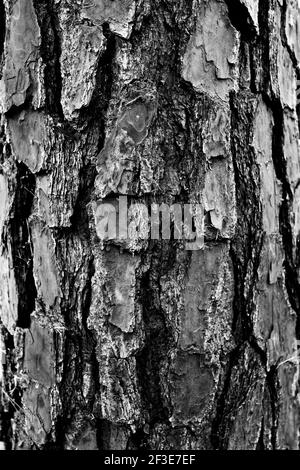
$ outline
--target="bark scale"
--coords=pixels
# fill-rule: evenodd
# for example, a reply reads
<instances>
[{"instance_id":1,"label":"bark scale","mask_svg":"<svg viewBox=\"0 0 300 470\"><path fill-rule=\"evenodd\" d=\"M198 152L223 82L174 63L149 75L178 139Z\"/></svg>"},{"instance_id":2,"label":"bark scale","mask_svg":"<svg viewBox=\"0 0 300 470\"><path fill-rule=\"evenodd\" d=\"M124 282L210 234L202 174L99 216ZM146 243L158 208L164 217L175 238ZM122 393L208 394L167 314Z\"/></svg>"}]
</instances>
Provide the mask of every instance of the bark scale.
<instances>
[{"instance_id":1,"label":"bark scale","mask_svg":"<svg viewBox=\"0 0 300 470\"><path fill-rule=\"evenodd\" d=\"M12 449L297 449L299 425L299 369L296 340L300 337L299 241L300 223L300 189L299 116L297 112L297 84L300 56L300 6L298 0L78 0L0 0L0 102L1 122L0 151L0 221L1 415L0 441ZM180 240L99 240L97 210L102 202L116 205L121 194L132 203L200 203L205 211L205 248L189 252Z\"/></svg>"}]
</instances>

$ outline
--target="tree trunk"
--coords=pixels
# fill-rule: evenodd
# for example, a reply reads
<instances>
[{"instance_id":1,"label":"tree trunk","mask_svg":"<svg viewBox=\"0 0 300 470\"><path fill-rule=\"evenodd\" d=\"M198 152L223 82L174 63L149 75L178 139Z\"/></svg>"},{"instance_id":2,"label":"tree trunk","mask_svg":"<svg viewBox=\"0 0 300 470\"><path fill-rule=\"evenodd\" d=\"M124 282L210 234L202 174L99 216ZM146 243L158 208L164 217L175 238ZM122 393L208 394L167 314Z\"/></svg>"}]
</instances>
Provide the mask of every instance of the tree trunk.
<instances>
[{"instance_id":1,"label":"tree trunk","mask_svg":"<svg viewBox=\"0 0 300 470\"><path fill-rule=\"evenodd\" d=\"M299 120L297 114L297 77L300 59L300 3L296 0L0 0L0 110L1 114L0 159L0 305L2 365L1 372L0 440L6 449L284 449L298 449L299 412L297 340L300 336L299 236L300 230L300 185ZM148 231L124 239L108 236L101 238L102 208L117 208L122 196L129 204L189 204L203 208L204 243L189 250L184 240L176 239L172 225L170 240L154 239Z\"/></svg>"}]
</instances>

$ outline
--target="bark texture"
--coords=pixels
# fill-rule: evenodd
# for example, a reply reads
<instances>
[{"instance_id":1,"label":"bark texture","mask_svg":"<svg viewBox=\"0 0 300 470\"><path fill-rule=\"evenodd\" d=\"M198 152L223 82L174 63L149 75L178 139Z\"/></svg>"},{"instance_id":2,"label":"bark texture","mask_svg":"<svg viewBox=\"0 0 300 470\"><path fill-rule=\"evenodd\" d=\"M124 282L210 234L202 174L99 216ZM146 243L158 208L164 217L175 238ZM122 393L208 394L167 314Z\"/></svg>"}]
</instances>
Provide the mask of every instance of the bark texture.
<instances>
[{"instance_id":1,"label":"bark texture","mask_svg":"<svg viewBox=\"0 0 300 470\"><path fill-rule=\"evenodd\" d=\"M299 366L296 341L300 336L299 240L300 224L300 186L299 117L297 113L297 82L300 58L300 0L58 0L0 0L0 253L1 383L0 440L9 449L295 449L299 448ZM201 203L205 211L205 247L199 251L188 251L180 240L145 240L101 241L97 235L97 207L102 201L116 204L120 195L127 195L130 202Z\"/></svg>"}]
</instances>

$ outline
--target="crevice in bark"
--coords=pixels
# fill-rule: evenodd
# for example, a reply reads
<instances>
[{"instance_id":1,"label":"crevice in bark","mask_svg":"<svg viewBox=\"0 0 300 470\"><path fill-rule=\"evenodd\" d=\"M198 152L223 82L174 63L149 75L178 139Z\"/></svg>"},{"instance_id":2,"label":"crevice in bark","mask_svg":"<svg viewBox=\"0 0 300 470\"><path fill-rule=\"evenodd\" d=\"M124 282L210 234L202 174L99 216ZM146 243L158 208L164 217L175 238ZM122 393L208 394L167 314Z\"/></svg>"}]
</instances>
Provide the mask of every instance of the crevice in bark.
<instances>
[{"instance_id":1,"label":"crevice in bark","mask_svg":"<svg viewBox=\"0 0 300 470\"><path fill-rule=\"evenodd\" d=\"M297 102L296 111L298 120L299 136L300 134L300 68L299 66L296 70L297 78L297 83L296 96Z\"/></svg>"},{"instance_id":2,"label":"crevice in bark","mask_svg":"<svg viewBox=\"0 0 300 470\"><path fill-rule=\"evenodd\" d=\"M96 78L96 85L88 108L82 112L81 119L83 123L89 120L91 126L94 126L94 119L100 120L99 125L100 133L97 151L99 153L103 148L105 144L105 118L111 95L111 89L113 81L113 64L116 48L116 37L109 29L109 24L103 24L103 32L107 40L107 46L105 52L99 62ZM97 172L94 162L87 161L87 156L80 171L80 184L77 199L72 218L71 216L72 229L75 233L89 240L90 235L88 215L86 208L91 199L94 188L94 184Z\"/></svg>"},{"instance_id":3,"label":"crevice in bark","mask_svg":"<svg viewBox=\"0 0 300 470\"><path fill-rule=\"evenodd\" d=\"M285 254L284 267L286 275L285 282L290 303L292 308L297 315L297 338L300 339L300 285L298 279L296 261L293 254L293 234L290 220L292 212L293 202L293 193L288 180L287 173L286 160L284 156L283 144L284 134L284 119L282 106L279 99L275 98L271 100L265 95L265 100L272 111L274 120L273 137L273 147L272 152L273 160L276 176L281 183L282 187L282 201L279 214L279 220L280 232L282 236L283 245Z\"/></svg>"},{"instance_id":4,"label":"crevice in bark","mask_svg":"<svg viewBox=\"0 0 300 470\"><path fill-rule=\"evenodd\" d=\"M261 425L261 429L259 438L257 443L256 450L265 450L264 437L264 427L265 429L264 422L264 416L262 419Z\"/></svg>"},{"instance_id":5,"label":"crevice in bark","mask_svg":"<svg viewBox=\"0 0 300 470\"><path fill-rule=\"evenodd\" d=\"M104 120L111 96L111 91L114 80L113 73L114 75L114 64L116 49L116 41L121 39L117 39L115 34L111 32L108 23L104 23L102 27L104 35L106 39L106 49L100 58L96 75L96 84L88 107L83 109L80 115L80 123L84 124L87 122L93 122L94 118L100 120L101 129L104 136ZM104 145L103 136L99 141L100 146L99 151L100 152Z\"/></svg>"},{"instance_id":6,"label":"crevice in bark","mask_svg":"<svg viewBox=\"0 0 300 470\"><path fill-rule=\"evenodd\" d=\"M270 401L272 416L271 440L271 443L273 450L276 450L277 440L278 416L279 401L278 390L279 386L278 379L277 364L271 366L269 372L268 370L266 382L270 396Z\"/></svg>"},{"instance_id":7,"label":"crevice in bark","mask_svg":"<svg viewBox=\"0 0 300 470\"><path fill-rule=\"evenodd\" d=\"M266 353L259 348L252 340L248 342L252 348L254 354L252 360L249 364L249 368L245 371L239 369L239 361L244 354L247 343L246 341L231 352L221 385L221 391L218 397L215 418L212 425L211 436L211 441L212 445L215 450L228 450L228 447L235 415L241 405L247 402L249 389L259 378L259 367L262 366L266 372L265 386L268 392L269 401L265 406L270 407L272 416L271 435L271 439L270 443L273 449L276 450L276 440L278 424L278 385L277 366L272 366L269 372L267 369L267 360ZM264 426L263 424L257 445L257 449L262 450L265 446L264 439Z\"/></svg>"},{"instance_id":8,"label":"crevice in bark","mask_svg":"<svg viewBox=\"0 0 300 470\"><path fill-rule=\"evenodd\" d=\"M18 319L17 326L24 328L29 328L30 324L30 316L35 308L35 302L37 294L33 274L33 255L28 220L31 214L32 207L35 189L35 177L27 168L23 163L17 163L17 183L14 204L14 216L10 223L10 229L12 241L12 253L14 266L14 270L18 293Z\"/></svg>"},{"instance_id":9,"label":"crevice in bark","mask_svg":"<svg viewBox=\"0 0 300 470\"><path fill-rule=\"evenodd\" d=\"M161 310L157 305L157 301L160 301L160 287L159 282L160 274L157 270L156 265L156 276L155 285L153 285L153 279L150 279L150 270L145 274L141 281L142 302L143 306L143 317L145 329L146 342L144 348L137 356L137 373L145 404L145 408L149 414L149 424L152 425L159 423L167 422L169 415L169 411L163 400L163 395L161 387L161 381L159 373L161 364L166 357L170 347L170 335L166 325L164 316ZM151 278L155 269L152 265L151 272Z\"/></svg>"},{"instance_id":10,"label":"crevice in bark","mask_svg":"<svg viewBox=\"0 0 300 470\"><path fill-rule=\"evenodd\" d=\"M235 239L231 245L231 256L233 264L235 285L233 332L237 346L230 355L223 385L217 404L217 412L212 428L212 446L217 449L226 449L227 445L230 426L229 412L231 395L230 391L233 370L242 354L246 343L250 345L266 374L266 385L269 391L272 414L272 446L276 449L277 414L278 399L277 388L277 370L275 366L268 372L266 352L259 346L253 331L253 325L252 320L255 308L254 298L263 243L262 216L259 189L257 183L259 176L255 155L251 149L251 141L244 143L248 150L248 159L245 161L240 135L252 137L248 129L253 119L254 104L252 95L246 94L242 96L231 95L231 143L237 195L238 223ZM243 106L247 106L246 111L238 103L244 102ZM251 200L251 206L247 202Z\"/></svg>"},{"instance_id":11,"label":"crevice in bark","mask_svg":"<svg viewBox=\"0 0 300 470\"><path fill-rule=\"evenodd\" d=\"M74 231L78 229L82 224L84 231L76 234L79 238L83 238L83 250L87 250L88 273L82 293L82 301L80 306L76 304L76 298L70 307L70 299L64 299L62 306L62 311L65 321L66 331L65 336L62 380L59 386L59 390L62 403L62 412L56 428L56 438L55 445L63 449L66 444L65 436L71 431L74 432L74 426L78 426L79 431L81 426L85 425L83 417L91 417L93 412L93 407L99 384L98 365L95 352L96 340L93 332L88 329L87 322L91 301L91 282L94 271L94 262L87 243L85 236L87 229L84 221L81 225L80 221L78 226L73 227ZM89 391L87 396L83 396L83 383L86 363L90 365L90 381ZM75 286L76 275L69 274L69 280L70 284ZM80 308L82 315L82 322L79 322L76 312L76 308ZM70 233L64 235L72 237L75 235Z\"/></svg>"},{"instance_id":12,"label":"crevice in bark","mask_svg":"<svg viewBox=\"0 0 300 470\"><path fill-rule=\"evenodd\" d=\"M13 420L18 406L21 409L21 392L19 388L15 383L15 376L17 372L15 363L14 348L15 348L13 335L10 334L2 324L0 324L0 332L5 348L5 363L2 365L4 374L2 383L0 383L0 392L1 396L0 405L0 441L5 442L5 450L12 450L13 446Z\"/></svg>"},{"instance_id":13,"label":"crevice in bark","mask_svg":"<svg viewBox=\"0 0 300 470\"><path fill-rule=\"evenodd\" d=\"M130 436L128 442L126 450L140 450L145 449L145 451L147 446L146 444L147 436L143 429L138 429L137 431Z\"/></svg>"},{"instance_id":14,"label":"crevice in bark","mask_svg":"<svg viewBox=\"0 0 300 470\"><path fill-rule=\"evenodd\" d=\"M231 377L234 366L238 363L238 359L240 354L240 347L236 347L230 354L227 363L226 369L224 372L224 381L220 384L222 388L219 396L217 400L215 417L212 423L211 432L211 442L213 449L218 450L226 450L226 429L224 429L224 422L226 418L226 404L228 401L228 393L230 389Z\"/></svg>"},{"instance_id":15,"label":"crevice in bark","mask_svg":"<svg viewBox=\"0 0 300 470\"><path fill-rule=\"evenodd\" d=\"M228 12L230 21L233 26L240 32L242 40L249 42L257 35L256 31L255 26L252 19L246 6L239 1L241 0L225 0L228 8Z\"/></svg>"},{"instance_id":16,"label":"crevice in bark","mask_svg":"<svg viewBox=\"0 0 300 470\"><path fill-rule=\"evenodd\" d=\"M54 0L34 0L34 5L41 32L41 56L45 65L44 76L44 81L46 97L46 112L52 115L56 115L63 120L63 113L61 105L61 96L62 82L60 66L61 42L59 31L59 23Z\"/></svg>"}]
</instances>

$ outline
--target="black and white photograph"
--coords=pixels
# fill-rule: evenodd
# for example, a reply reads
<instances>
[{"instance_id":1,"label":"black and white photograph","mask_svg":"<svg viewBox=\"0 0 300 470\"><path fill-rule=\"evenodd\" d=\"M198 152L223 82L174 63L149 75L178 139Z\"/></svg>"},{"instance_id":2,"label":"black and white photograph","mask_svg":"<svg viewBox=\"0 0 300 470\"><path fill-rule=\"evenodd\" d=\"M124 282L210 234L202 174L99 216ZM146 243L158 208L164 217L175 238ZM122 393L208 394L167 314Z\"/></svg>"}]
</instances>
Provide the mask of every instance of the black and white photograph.
<instances>
[{"instance_id":1,"label":"black and white photograph","mask_svg":"<svg viewBox=\"0 0 300 470\"><path fill-rule=\"evenodd\" d=\"M5 455L59 455L94 455L101 466L184 465L201 467L201 451L222 455L237 451L251 452L300 450L300 0L0 0L0 451L0 464Z\"/></svg>"}]
</instances>

